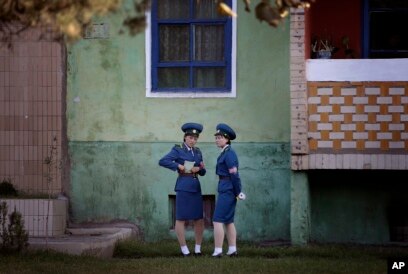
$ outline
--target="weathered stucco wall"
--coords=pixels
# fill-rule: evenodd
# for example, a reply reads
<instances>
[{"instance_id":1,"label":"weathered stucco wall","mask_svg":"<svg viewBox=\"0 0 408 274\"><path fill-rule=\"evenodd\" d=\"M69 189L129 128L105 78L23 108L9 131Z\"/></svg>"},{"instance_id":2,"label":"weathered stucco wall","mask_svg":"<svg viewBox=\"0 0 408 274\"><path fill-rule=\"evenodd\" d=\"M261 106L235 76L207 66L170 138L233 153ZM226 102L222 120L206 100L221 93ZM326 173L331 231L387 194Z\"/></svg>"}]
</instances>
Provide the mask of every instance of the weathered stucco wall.
<instances>
[{"instance_id":1,"label":"weathered stucco wall","mask_svg":"<svg viewBox=\"0 0 408 274\"><path fill-rule=\"evenodd\" d=\"M407 171L337 171L333 170L325 171L310 171L309 178L312 211L311 218L311 240L319 242L335 242L381 244L391 242L390 233L399 226L403 226L407 219L406 214L408 207L406 196L408 187L402 178L407 178Z\"/></svg>"},{"instance_id":2,"label":"weathered stucco wall","mask_svg":"<svg viewBox=\"0 0 408 274\"><path fill-rule=\"evenodd\" d=\"M238 205L236 223L240 239L254 240L269 239L290 239L290 191L289 140L290 136L289 97L289 23L273 29L255 19L254 15L245 13L242 3L238 0L239 12L237 31L237 98L211 99L181 99L145 98L145 37L143 33L133 37L117 34L123 19L118 15L101 20L110 26L110 35L109 39L85 39L68 48L68 85L67 106L69 149L72 163L71 172L71 201L72 217L75 222L126 219L141 225L147 240L158 240L173 235L169 228L169 209L168 194L174 194L175 173L158 166L157 162L174 144L182 141L181 124L190 121L202 123L205 127L198 143L204 154L208 173L202 180L203 194L216 194L215 162L219 152L213 143L215 127L220 121L229 124L237 131L238 137L234 145L239 155L243 184L249 198Z\"/></svg>"},{"instance_id":3,"label":"weathered stucco wall","mask_svg":"<svg viewBox=\"0 0 408 274\"><path fill-rule=\"evenodd\" d=\"M200 140L212 142L216 124L221 121L231 124L238 133L238 142L288 142L289 138L289 50L288 46L289 36L289 28L288 23L276 29L260 23L253 16L242 11L238 20L237 63L237 98L211 99L181 99L145 98L145 37L144 33L134 36L116 34L122 21L121 16L102 20L110 25L110 39L85 39L70 47L68 51L68 136L71 141L117 141L158 142L180 140L180 125L188 120L204 123L205 128Z\"/></svg>"},{"instance_id":4,"label":"weathered stucco wall","mask_svg":"<svg viewBox=\"0 0 408 274\"><path fill-rule=\"evenodd\" d=\"M71 204L75 222L84 222L89 221L102 222L114 219L125 219L140 225L147 240L153 240L166 238L174 236L174 232L169 230L170 225L169 204L168 194L173 194L176 177L176 173L158 166L157 163L160 156L168 152L174 144L170 143L103 142L71 142L72 182ZM288 168L289 164L289 146L284 144L271 144L240 143L233 145L240 159L240 167L243 186L248 199L238 203L237 210L236 223L240 239L250 240L269 239L289 239L290 212L289 191L290 172ZM207 168L207 174L200 178L203 194L216 194L217 180L215 173L215 165L219 150L212 144L205 143L200 145Z\"/></svg>"},{"instance_id":5,"label":"weathered stucco wall","mask_svg":"<svg viewBox=\"0 0 408 274\"><path fill-rule=\"evenodd\" d=\"M304 172L293 171L291 178L291 190L290 195L291 197L290 224L291 243L297 245L302 245L307 243L310 239L311 220L310 219L311 214L310 195L310 188L308 178L306 173Z\"/></svg>"}]
</instances>

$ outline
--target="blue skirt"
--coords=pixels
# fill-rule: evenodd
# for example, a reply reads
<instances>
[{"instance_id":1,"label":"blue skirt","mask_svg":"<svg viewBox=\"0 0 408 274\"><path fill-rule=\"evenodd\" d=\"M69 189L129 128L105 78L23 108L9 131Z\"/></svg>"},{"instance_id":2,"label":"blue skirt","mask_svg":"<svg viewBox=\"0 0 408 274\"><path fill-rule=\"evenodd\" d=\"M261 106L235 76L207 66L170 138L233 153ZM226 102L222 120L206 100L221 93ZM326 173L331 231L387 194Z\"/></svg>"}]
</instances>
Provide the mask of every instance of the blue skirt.
<instances>
[{"instance_id":1,"label":"blue skirt","mask_svg":"<svg viewBox=\"0 0 408 274\"><path fill-rule=\"evenodd\" d=\"M176 191L176 220L197 220L203 218L203 200L201 192L194 192Z\"/></svg>"},{"instance_id":2,"label":"blue skirt","mask_svg":"<svg viewBox=\"0 0 408 274\"><path fill-rule=\"evenodd\" d=\"M213 221L226 224L233 223L234 221L235 209L237 201L235 196L232 191L227 191L225 192L220 192L219 191L217 200L213 217Z\"/></svg>"}]
</instances>

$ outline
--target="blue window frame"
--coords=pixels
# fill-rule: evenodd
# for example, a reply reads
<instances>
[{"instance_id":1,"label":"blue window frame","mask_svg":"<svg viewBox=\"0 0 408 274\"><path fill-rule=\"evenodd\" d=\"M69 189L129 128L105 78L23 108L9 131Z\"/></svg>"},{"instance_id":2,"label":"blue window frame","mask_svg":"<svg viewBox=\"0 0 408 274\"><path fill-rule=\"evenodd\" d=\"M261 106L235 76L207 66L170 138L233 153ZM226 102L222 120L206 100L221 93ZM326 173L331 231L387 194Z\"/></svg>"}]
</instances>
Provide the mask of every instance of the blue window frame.
<instances>
[{"instance_id":1,"label":"blue window frame","mask_svg":"<svg viewBox=\"0 0 408 274\"><path fill-rule=\"evenodd\" d=\"M232 18L218 14L215 1L211 0L153 0L151 10L151 91L156 93L163 92L195 92L212 93L210 92L231 92L232 24ZM231 6L231 0L225 2Z\"/></svg>"},{"instance_id":2,"label":"blue window frame","mask_svg":"<svg viewBox=\"0 0 408 274\"><path fill-rule=\"evenodd\" d=\"M408 58L408 28L406 27L408 22L408 0L363 0L363 8L363 58Z\"/></svg>"}]
</instances>

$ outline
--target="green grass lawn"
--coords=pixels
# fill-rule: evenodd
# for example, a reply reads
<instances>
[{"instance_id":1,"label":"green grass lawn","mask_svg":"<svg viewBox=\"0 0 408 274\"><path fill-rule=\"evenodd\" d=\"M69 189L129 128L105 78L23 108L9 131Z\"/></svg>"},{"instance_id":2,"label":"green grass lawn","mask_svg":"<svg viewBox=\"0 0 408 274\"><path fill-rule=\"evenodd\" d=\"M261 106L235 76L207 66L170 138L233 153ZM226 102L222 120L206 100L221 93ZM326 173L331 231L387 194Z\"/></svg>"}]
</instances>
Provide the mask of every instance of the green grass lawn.
<instances>
[{"instance_id":1,"label":"green grass lawn","mask_svg":"<svg viewBox=\"0 0 408 274\"><path fill-rule=\"evenodd\" d=\"M387 273L387 257L408 257L408 248L397 247L354 246L346 245L310 245L306 247L260 247L254 244L239 243L239 256L235 258L224 257L219 259L211 258L212 242L204 243L203 251L205 255L201 257L190 257L184 258L179 256L179 249L175 241L152 243L144 243L133 241L128 241L118 244L113 259L101 259L83 256L73 256L49 251L33 252L28 252L24 254L0 254L0 273L72 273L76 274L83 273L209 273L213 274L224 273L368 273ZM193 243L188 243L191 248Z\"/></svg>"}]
</instances>

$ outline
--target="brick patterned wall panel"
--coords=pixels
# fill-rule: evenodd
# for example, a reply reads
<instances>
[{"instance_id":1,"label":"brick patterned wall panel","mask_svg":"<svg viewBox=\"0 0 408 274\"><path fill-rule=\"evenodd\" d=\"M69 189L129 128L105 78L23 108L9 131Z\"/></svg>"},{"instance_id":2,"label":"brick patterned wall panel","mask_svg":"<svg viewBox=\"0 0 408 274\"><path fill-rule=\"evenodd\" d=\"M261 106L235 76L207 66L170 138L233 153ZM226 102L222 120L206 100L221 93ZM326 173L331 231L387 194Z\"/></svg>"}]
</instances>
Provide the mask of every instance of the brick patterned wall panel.
<instances>
[{"instance_id":1,"label":"brick patterned wall panel","mask_svg":"<svg viewBox=\"0 0 408 274\"><path fill-rule=\"evenodd\" d=\"M408 141L406 132L408 132L408 82L360 82L356 83L344 82L308 82L308 128L309 150L310 154L408 154Z\"/></svg>"},{"instance_id":2,"label":"brick patterned wall panel","mask_svg":"<svg viewBox=\"0 0 408 274\"><path fill-rule=\"evenodd\" d=\"M292 170L323 169L393 169L408 170L408 84L405 79L390 79L389 77L398 77L392 74L381 75L381 80L365 80L368 82L339 82L344 80L314 80L317 82L308 82L306 78L314 74L306 71L305 48L305 12L300 9L291 9L290 53L290 74L292 166ZM385 62L386 66L392 67L396 65L404 67L404 63L393 60L392 64ZM369 77L364 71L359 71L358 75ZM351 76L355 75L354 70Z\"/></svg>"}]
</instances>

